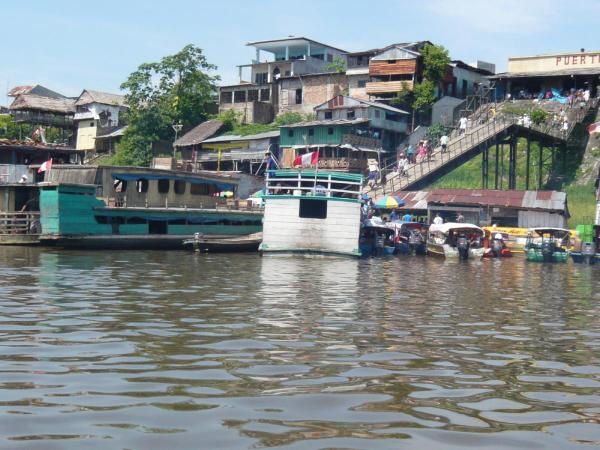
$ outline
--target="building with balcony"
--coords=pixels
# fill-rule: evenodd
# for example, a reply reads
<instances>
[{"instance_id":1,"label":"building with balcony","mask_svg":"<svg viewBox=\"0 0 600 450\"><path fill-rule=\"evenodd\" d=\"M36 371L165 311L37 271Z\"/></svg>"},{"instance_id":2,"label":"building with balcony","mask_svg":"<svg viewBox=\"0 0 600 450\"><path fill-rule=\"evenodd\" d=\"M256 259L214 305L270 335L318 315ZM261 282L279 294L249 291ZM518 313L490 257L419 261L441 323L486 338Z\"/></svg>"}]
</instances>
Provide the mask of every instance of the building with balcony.
<instances>
[{"instance_id":1,"label":"building with balcony","mask_svg":"<svg viewBox=\"0 0 600 450\"><path fill-rule=\"evenodd\" d=\"M127 109L124 96L91 90L84 90L74 102L76 111L73 119L77 130L76 148L80 150L93 151L106 151L110 152L115 149L115 144L122 135L123 121L122 113Z\"/></svg>"},{"instance_id":2,"label":"building with balcony","mask_svg":"<svg viewBox=\"0 0 600 450\"><path fill-rule=\"evenodd\" d=\"M279 112L279 81L285 77L301 77L305 75L328 72L328 66L333 62L335 57L339 57L345 60L346 51L303 37L290 37L282 39L252 42L246 45L256 48L256 57L251 63L238 66L239 76L239 83L234 85L221 86L219 90L219 111L232 110L238 111L245 122L270 123ZM299 92L298 98L303 99L303 93Z\"/></svg>"},{"instance_id":3,"label":"building with balcony","mask_svg":"<svg viewBox=\"0 0 600 450\"><path fill-rule=\"evenodd\" d=\"M338 95L314 108L318 120L288 125L281 127L280 140L281 167L292 167L294 159L300 154L319 149L319 168L352 172L363 172L367 166L367 159L372 158L379 160L396 157L396 149L405 136L408 128L408 112L383 104L353 98L348 96Z\"/></svg>"}]
</instances>

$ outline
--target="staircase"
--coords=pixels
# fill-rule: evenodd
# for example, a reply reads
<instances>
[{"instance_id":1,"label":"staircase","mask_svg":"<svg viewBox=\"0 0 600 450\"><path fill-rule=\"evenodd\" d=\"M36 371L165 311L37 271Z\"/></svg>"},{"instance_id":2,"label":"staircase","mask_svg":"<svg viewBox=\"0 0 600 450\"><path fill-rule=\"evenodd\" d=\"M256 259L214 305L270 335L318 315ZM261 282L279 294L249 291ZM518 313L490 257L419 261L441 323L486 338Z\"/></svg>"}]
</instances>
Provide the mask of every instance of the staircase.
<instances>
[{"instance_id":1,"label":"staircase","mask_svg":"<svg viewBox=\"0 0 600 450\"><path fill-rule=\"evenodd\" d=\"M395 164L382 169L385 180L381 185L365 186L363 192L373 198L403 190L409 190L427 178L433 178L469 159L495 143L497 138L505 138L515 131L527 132L553 138L559 142L567 141L573 129L584 117L589 110L597 107L597 100L588 103L586 108L577 111L577 117L573 116L569 123L569 129L565 131L550 124L531 125L527 128L521 125L518 117L500 114L495 118L467 129L466 133L459 135L456 130L451 133L446 152L441 152L441 147L435 148L431 158L408 166L405 173L401 175L395 171Z\"/></svg>"}]
</instances>

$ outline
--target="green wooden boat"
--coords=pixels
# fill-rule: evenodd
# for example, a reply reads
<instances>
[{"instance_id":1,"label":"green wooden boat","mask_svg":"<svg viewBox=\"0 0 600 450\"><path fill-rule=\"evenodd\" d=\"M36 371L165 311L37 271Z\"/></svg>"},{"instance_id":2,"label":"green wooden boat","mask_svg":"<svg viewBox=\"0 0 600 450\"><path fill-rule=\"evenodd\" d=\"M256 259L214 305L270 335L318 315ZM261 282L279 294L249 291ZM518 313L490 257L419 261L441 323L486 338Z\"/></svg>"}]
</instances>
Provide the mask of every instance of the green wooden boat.
<instances>
[{"instance_id":1,"label":"green wooden boat","mask_svg":"<svg viewBox=\"0 0 600 450\"><path fill-rule=\"evenodd\" d=\"M96 186L60 184L53 186L41 186L40 201L42 233L40 240L43 244L67 247L94 248L181 248L183 240L196 233L215 236L231 236L251 234L262 231L262 212L221 209L208 209L140 207L110 207L102 200L95 197Z\"/></svg>"}]
</instances>

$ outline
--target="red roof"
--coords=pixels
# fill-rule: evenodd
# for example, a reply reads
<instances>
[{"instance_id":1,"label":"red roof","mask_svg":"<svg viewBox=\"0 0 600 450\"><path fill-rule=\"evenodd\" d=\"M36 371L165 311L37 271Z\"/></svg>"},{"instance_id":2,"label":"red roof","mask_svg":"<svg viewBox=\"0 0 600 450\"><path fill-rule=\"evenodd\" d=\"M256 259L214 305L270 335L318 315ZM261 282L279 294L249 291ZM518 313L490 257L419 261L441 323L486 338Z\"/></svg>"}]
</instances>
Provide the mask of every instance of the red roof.
<instances>
[{"instance_id":1,"label":"red roof","mask_svg":"<svg viewBox=\"0 0 600 450\"><path fill-rule=\"evenodd\" d=\"M567 209L566 193L557 191L512 191L490 190L450 189L436 189L429 191L400 191L392 194L404 200L406 209L427 209L427 204L464 206L475 205L480 206L503 207L519 209L533 209L562 212Z\"/></svg>"}]
</instances>

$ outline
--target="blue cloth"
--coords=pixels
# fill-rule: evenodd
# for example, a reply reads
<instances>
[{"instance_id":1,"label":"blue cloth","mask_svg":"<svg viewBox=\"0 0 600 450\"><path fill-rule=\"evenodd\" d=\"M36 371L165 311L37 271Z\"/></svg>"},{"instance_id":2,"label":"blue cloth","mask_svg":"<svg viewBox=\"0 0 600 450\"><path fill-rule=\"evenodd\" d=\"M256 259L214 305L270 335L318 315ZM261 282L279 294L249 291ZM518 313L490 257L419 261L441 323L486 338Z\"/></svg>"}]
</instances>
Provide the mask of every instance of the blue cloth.
<instances>
[{"instance_id":1,"label":"blue cloth","mask_svg":"<svg viewBox=\"0 0 600 450\"><path fill-rule=\"evenodd\" d=\"M412 215L408 213L406 214L402 217L402 221L407 222L412 222Z\"/></svg>"},{"instance_id":2,"label":"blue cloth","mask_svg":"<svg viewBox=\"0 0 600 450\"><path fill-rule=\"evenodd\" d=\"M396 221L398 218L398 214L394 211L392 211L389 216L389 220L392 221Z\"/></svg>"}]
</instances>

